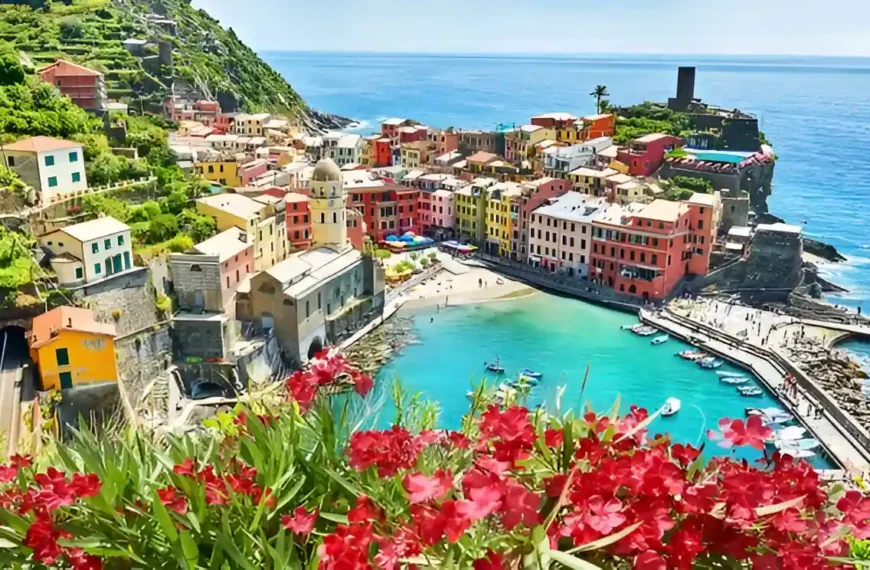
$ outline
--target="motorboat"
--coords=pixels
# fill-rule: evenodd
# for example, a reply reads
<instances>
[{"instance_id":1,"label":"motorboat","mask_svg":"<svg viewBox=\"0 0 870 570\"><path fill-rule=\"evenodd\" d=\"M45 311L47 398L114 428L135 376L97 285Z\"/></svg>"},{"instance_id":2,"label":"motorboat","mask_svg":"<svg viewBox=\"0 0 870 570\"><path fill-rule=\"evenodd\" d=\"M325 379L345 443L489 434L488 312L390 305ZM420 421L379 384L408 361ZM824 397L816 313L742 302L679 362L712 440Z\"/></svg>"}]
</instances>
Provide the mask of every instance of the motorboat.
<instances>
[{"instance_id":1,"label":"motorboat","mask_svg":"<svg viewBox=\"0 0 870 570\"><path fill-rule=\"evenodd\" d=\"M509 386L513 388L526 387L532 387L536 386L540 381L537 379L521 375L517 379L513 379L508 381Z\"/></svg>"},{"instance_id":2,"label":"motorboat","mask_svg":"<svg viewBox=\"0 0 870 570\"><path fill-rule=\"evenodd\" d=\"M661 335L652 339L651 342L652 345L659 345L664 343L668 341L669 337L668 335Z\"/></svg>"},{"instance_id":3,"label":"motorboat","mask_svg":"<svg viewBox=\"0 0 870 570\"><path fill-rule=\"evenodd\" d=\"M680 410L681 406L681 401L676 398L668 398L662 408L661 414L664 416L673 416Z\"/></svg>"},{"instance_id":4,"label":"motorboat","mask_svg":"<svg viewBox=\"0 0 870 570\"><path fill-rule=\"evenodd\" d=\"M675 354L684 360L697 361L710 356L702 351L689 350L685 350Z\"/></svg>"},{"instance_id":5,"label":"motorboat","mask_svg":"<svg viewBox=\"0 0 870 570\"><path fill-rule=\"evenodd\" d=\"M740 385L745 384L751 380L747 377L719 377L719 381L724 384L729 385Z\"/></svg>"},{"instance_id":6,"label":"motorboat","mask_svg":"<svg viewBox=\"0 0 870 570\"><path fill-rule=\"evenodd\" d=\"M520 373L521 378L522 376L535 379L540 379L543 377L543 373L534 371L528 368L524 368Z\"/></svg>"},{"instance_id":7,"label":"motorboat","mask_svg":"<svg viewBox=\"0 0 870 570\"><path fill-rule=\"evenodd\" d=\"M698 361L697 362L699 366L705 369L714 369L723 365L723 361L714 357L707 357Z\"/></svg>"},{"instance_id":8,"label":"motorboat","mask_svg":"<svg viewBox=\"0 0 870 570\"><path fill-rule=\"evenodd\" d=\"M746 376L744 373L724 371L717 371L717 375L720 377L734 377L741 378Z\"/></svg>"},{"instance_id":9,"label":"motorboat","mask_svg":"<svg viewBox=\"0 0 870 570\"><path fill-rule=\"evenodd\" d=\"M761 388L753 386L749 386L745 387L738 387L738 391L741 396L748 397L759 397L763 395L763 391Z\"/></svg>"},{"instance_id":10,"label":"motorboat","mask_svg":"<svg viewBox=\"0 0 870 570\"><path fill-rule=\"evenodd\" d=\"M773 431L768 439L769 442L773 442L796 441L801 439L805 435L807 430L805 428L798 426L792 426Z\"/></svg>"},{"instance_id":11,"label":"motorboat","mask_svg":"<svg viewBox=\"0 0 870 570\"><path fill-rule=\"evenodd\" d=\"M774 426L780 424L784 424L794 420L794 416L790 414L784 414L786 415L770 417L766 416L762 416L762 420L764 425L769 426Z\"/></svg>"},{"instance_id":12,"label":"motorboat","mask_svg":"<svg viewBox=\"0 0 870 570\"><path fill-rule=\"evenodd\" d=\"M495 363L485 363L485 370L499 374L503 374L505 371L504 367L500 365L500 360L497 358Z\"/></svg>"},{"instance_id":13,"label":"motorboat","mask_svg":"<svg viewBox=\"0 0 870 570\"><path fill-rule=\"evenodd\" d=\"M817 448L821 445L818 440L811 438L804 438L806 439L792 440L778 440L773 443L775 447L780 450L787 448L789 449L806 450L812 450Z\"/></svg>"},{"instance_id":14,"label":"motorboat","mask_svg":"<svg viewBox=\"0 0 870 570\"><path fill-rule=\"evenodd\" d=\"M638 324L627 324L621 326L620 329L624 331L630 331L637 327L642 326Z\"/></svg>"},{"instance_id":15,"label":"motorboat","mask_svg":"<svg viewBox=\"0 0 870 570\"><path fill-rule=\"evenodd\" d=\"M816 455L813 451L807 450L798 449L789 447L778 450L780 454L790 456L794 458L803 459L811 458Z\"/></svg>"},{"instance_id":16,"label":"motorboat","mask_svg":"<svg viewBox=\"0 0 870 570\"><path fill-rule=\"evenodd\" d=\"M639 327L632 329L632 332L637 335L643 337L650 336L656 333L658 331L653 327L644 325Z\"/></svg>"}]
</instances>

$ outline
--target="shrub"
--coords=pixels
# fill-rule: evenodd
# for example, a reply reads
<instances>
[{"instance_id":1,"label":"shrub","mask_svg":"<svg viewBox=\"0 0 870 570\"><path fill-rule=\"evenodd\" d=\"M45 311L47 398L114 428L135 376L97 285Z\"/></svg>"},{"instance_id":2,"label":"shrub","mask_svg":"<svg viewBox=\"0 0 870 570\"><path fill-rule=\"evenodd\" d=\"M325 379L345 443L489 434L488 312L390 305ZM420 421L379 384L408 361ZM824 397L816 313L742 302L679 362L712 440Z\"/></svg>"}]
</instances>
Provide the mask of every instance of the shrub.
<instances>
[{"instance_id":1,"label":"shrub","mask_svg":"<svg viewBox=\"0 0 870 570\"><path fill-rule=\"evenodd\" d=\"M181 234L176 236L169 242L168 247L169 251L176 253L183 253L191 249L195 245L191 237L185 234Z\"/></svg>"},{"instance_id":2,"label":"shrub","mask_svg":"<svg viewBox=\"0 0 870 570\"><path fill-rule=\"evenodd\" d=\"M386 249L379 248L374 251L374 257L378 259L386 259L392 256L392 252Z\"/></svg>"},{"instance_id":3,"label":"shrub","mask_svg":"<svg viewBox=\"0 0 870 570\"><path fill-rule=\"evenodd\" d=\"M149 568L178 567L399 569L404 567L503 570L718 568L846 569L851 546L856 556L867 557L864 542L845 538L867 536L870 502L860 492L821 488L818 474L807 463L772 454L763 469L725 457L704 461L700 450L645 431L655 416L633 406L628 415L586 413L582 416L533 413L515 401L487 405L483 386L476 391L461 431L435 431L397 395L397 424L386 430L353 430L347 411L372 389L372 379L337 356L324 355L286 379L284 397L260 398L253 409L238 408L209 420L207 432L191 436L166 435L160 443L132 432L122 437L97 437L81 430L37 467L31 457L13 456L0 470L4 547L0 552L3 567L55 566L83 568ZM762 447L771 430L757 418L720 421L720 445ZM336 407L327 394L342 388L355 391Z\"/></svg>"},{"instance_id":4,"label":"shrub","mask_svg":"<svg viewBox=\"0 0 870 570\"><path fill-rule=\"evenodd\" d=\"M161 294L157 296L155 301L155 305L158 311L165 314L171 310L172 303L170 298L165 295Z\"/></svg>"},{"instance_id":5,"label":"shrub","mask_svg":"<svg viewBox=\"0 0 870 570\"><path fill-rule=\"evenodd\" d=\"M177 218L171 214L161 214L152 219L150 222L147 234L147 238L148 243L154 244L162 242L170 239L178 233L179 229Z\"/></svg>"}]
</instances>

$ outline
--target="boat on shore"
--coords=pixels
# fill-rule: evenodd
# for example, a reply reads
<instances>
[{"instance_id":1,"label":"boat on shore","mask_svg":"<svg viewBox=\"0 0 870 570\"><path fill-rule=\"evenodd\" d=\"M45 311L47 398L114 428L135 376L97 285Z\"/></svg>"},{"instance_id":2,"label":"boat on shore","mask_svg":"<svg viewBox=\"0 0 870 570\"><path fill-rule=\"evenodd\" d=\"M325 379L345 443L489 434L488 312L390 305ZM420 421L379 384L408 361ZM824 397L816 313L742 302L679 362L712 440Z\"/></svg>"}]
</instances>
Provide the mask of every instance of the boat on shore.
<instances>
[{"instance_id":1,"label":"boat on shore","mask_svg":"<svg viewBox=\"0 0 870 570\"><path fill-rule=\"evenodd\" d=\"M668 341L669 337L668 335L661 335L652 339L651 342L652 345L659 345L664 343Z\"/></svg>"},{"instance_id":2,"label":"boat on shore","mask_svg":"<svg viewBox=\"0 0 870 570\"><path fill-rule=\"evenodd\" d=\"M761 388L753 386L749 386L745 387L738 387L738 392L741 396L746 397L759 397L763 395L763 391Z\"/></svg>"},{"instance_id":3,"label":"boat on shore","mask_svg":"<svg viewBox=\"0 0 870 570\"><path fill-rule=\"evenodd\" d=\"M675 415L681 408L681 401L676 398L668 398L662 408L662 415L667 417Z\"/></svg>"},{"instance_id":4,"label":"boat on shore","mask_svg":"<svg viewBox=\"0 0 870 570\"><path fill-rule=\"evenodd\" d=\"M705 369L714 369L723 365L723 361L711 356L697 361L697 364L701 367Z\"/></svg>"},{"instance_id":5,"label":"boat on shore","mask_svg":"<svg viewBox=\"0 0 870 570\"><path fill-rule=\"evenodd\" d=\"M750 378L746 377L719 377L719 381L724 384L729 385L741 385L746 383L750 381Z\"/></svg>"},{"instance_id":6,"label":"boat on shore","mask_svg":"<svg viewBox=\"0 0 870 570\"><path fill-rule=\"evenodd\" d=\"M685 350L675 354L677 356L685 360L694 362L708 357L710 355L702 351L690 350Z\"/></svg>"}]
</instances>

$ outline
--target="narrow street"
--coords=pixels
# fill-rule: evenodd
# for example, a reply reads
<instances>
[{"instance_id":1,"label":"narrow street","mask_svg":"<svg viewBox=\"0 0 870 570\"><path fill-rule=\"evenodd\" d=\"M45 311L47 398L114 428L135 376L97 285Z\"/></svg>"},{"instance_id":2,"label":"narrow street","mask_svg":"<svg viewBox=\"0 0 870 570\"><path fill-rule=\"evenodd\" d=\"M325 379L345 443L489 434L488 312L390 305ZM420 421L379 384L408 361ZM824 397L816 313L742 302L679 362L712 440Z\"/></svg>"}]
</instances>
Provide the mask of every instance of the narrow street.
<instances>
[{"instance_id":1,"label":"narrow street","mask_svg":"<svg viewBox=\"0 0 870 570\"><path fill-rule=\"evenodd\" d=\"M2 456L7 456L15 452L19 432L20 412L20 384L23 373L23 367L29 360L23 328L11 327L0 333L0 380L0 433L2 433Z\"/></svg>"}]
</instances>

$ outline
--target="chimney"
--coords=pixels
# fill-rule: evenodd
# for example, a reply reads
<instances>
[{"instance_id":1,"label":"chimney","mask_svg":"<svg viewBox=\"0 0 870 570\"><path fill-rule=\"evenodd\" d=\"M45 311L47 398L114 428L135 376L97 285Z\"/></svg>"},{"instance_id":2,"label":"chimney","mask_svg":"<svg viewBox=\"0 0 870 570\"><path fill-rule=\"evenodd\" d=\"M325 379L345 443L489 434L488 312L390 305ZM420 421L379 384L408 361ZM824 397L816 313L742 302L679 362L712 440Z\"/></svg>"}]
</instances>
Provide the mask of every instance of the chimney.
<instances>
[{"instance_id":1,"label":"chimney","mask_svg":"<svg viewBox=\"0 0 870 570\"><path fill-rule=\"evenodd\" d=\"M68 318L68 322L67 326L70 328L72 328L72 319L70 318Z\"/></svg>"}]
</instances>

